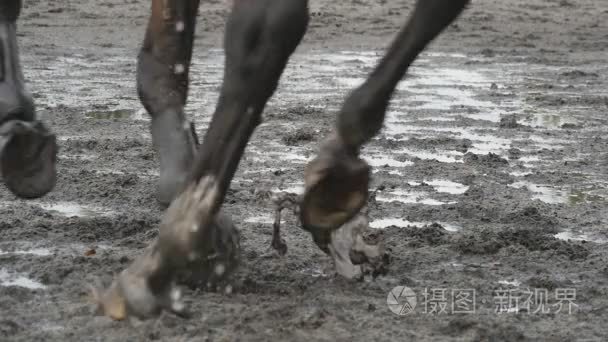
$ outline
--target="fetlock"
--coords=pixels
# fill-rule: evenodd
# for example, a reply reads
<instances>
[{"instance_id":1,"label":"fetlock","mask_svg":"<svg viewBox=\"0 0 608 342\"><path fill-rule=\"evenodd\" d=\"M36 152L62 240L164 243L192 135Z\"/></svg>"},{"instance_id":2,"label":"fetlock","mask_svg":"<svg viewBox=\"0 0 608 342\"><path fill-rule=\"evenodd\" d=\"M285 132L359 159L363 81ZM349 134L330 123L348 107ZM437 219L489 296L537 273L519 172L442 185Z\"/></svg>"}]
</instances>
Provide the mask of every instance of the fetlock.
<instances>
[{"instance_id":1,"label":"fetlock","mask_svg":"<svg viewBox=\"0 0 608 342\"><path fill-rule=\"evenodd\" d=\"M163 205L169 205L172 200L183 190L188 177L188 173L193 162L198 143L193 125L183 118L183 114L170 111L158 114L152 118L151 131L154 147L160 162L160 174L157 192L157 200Z\"/></svg>"},{"instance_id":2,"label":"fetlock","mask_svg":"<svg viewBox=\"0 0 608 342\"><path fill-rule=\"evenodd\" d=\"M18 48L16 40L15 22L2 22L0 19L0 124L9 120L14 120L31 121L35 120L35 114L34 103L31 94L25 89L23 77L19 61Z\"/></svg>"},{"instance_id":3,"label":"fetlock","mask_svg":"<svg viewBox=\"0 0 608 342\"><path fill-rule=\"evenodd\" d=\"M0 81L0 124L12 120L18 120L30 122L36 119L34 103L30 93L24 90L16 89L13 85Z\"/></svg>"}]
</instances>

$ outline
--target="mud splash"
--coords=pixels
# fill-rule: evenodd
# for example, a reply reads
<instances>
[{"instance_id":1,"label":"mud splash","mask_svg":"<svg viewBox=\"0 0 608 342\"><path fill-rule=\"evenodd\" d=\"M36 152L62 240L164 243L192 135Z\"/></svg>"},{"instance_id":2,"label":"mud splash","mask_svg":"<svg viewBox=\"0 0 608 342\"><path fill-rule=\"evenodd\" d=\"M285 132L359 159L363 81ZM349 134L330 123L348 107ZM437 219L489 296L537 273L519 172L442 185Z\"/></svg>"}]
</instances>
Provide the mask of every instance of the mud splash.
<instances>
[{"instance_id":1,"label":"mud splash","mask_svg":"<svg viewBox=\"0 0 608 342\"><path fill-rule=\"evenodd\" d=\"M15 286L33 290L45 289L46 286L36 281L31 279L24 275L13 273L9 273L6 269L2 268L0 270L0 286L6 286L4 287Z\"/></svg>"}]
</instances>

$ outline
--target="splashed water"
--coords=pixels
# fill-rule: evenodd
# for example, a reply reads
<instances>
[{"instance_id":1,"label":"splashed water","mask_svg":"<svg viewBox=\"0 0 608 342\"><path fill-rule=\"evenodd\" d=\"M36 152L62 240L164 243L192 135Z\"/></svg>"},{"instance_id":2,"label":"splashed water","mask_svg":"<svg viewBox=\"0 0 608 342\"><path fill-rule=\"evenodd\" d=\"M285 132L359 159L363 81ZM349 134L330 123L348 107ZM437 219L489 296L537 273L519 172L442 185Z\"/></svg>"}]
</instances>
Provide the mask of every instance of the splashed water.
<instances>
[{"instance_id":1,"label":"splashed water","mask_svg":"<svg viewBox=\"0 0 608 342\"><path fill-rule=\"evenodd\" d=\"M402 219L396 218L387 218L383 219L380 219L370 222L370 228L380 229L387 228L392 226L401 227L416 227L421 228L432 224L432 222L414 222ZM442 222L437 222L447 231L455 232L463 229L459 226L454 224Z\"/></svg>"},{"instance_id":2,"label":"splashed water","mask_svg":"<svg viewBox=\"0 0 608 342\"><path fill-rule=\"evenodd\" d=\"M31 279L23 275L14 273L9 273L6 269L2 268L0 271L0 286L16 286L34 290L39 289L44 289L47 287L41 283Z\"/></svg>"}]
</instances>

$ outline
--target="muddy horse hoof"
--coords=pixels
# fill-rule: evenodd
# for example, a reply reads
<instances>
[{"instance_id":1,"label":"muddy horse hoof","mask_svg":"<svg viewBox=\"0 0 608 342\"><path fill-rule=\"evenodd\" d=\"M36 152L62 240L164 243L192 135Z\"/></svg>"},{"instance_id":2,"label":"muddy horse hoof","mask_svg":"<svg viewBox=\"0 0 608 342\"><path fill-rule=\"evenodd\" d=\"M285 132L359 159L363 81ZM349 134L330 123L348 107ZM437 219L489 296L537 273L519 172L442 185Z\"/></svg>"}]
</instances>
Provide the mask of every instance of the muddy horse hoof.
<instances>
[{"instance_id":1,"label":"muddy horse hoof","mask_svg":"<svg viewBox=\"0 0 608 342\"><path fill-rule=\"evenodd\" d=\"M10 120L0 125L0 169L4 183L12 193L19 197L29 199L42 197L54 188L56 181L56 160L57 150L56 137L41 122L33 121Z\"/></svg>"},{"instance_id":2,"label":"muddy horse hoof","mask_svg":"<svg viewBox=\"0 0 608 342\"><path fill-rule=\"evenodd\" d=\"M326 142L320 151L319 156L308 164L305 173L306 189L300 205L300 218L303 228L312 234L314 240L324 251L328 252L327 247L329 243L331 232L354 218L367 203L370 178L370 168L367 163L358 157L356 153L349 152L337 139L333 138Z\"/></svg>"},{"instance_id":3,"label":"muddy horse hoof","mask_svg":"<svg viewBox=\"0 0 608 342\"><path fill-rule=\"evenodd\" d=\"M225 282L236 267L239 260L239 239L238 232L230 220L220 212L213 215L213 205L217 200L217 183L213 177L206 177L198 183L188 187L171 203L162 221L158 238L153 244L113 281L112 285L105 291L93 289L92 293L99 310L105 315L117 320L121 320L131 316L144 319L156 316L163 311L169 311L181 316L187 316L186 306L181 300L181 292L177 285L185 278L202 282Z\"/></svg>"},{"instance_id":4,"label":"muddy horse hoof","mask_svg":"<svg viewBox=\"0 0 608 342\"><path fill-rule=\"evenodd\" d=\"M349 279L361 279L369 274L374 278L379 275L387 273L389 259L382 243L368 244L364 239L364 233L369 227L369 222L367 218L367 207L363 207L353 218L335 229L319 229L311 231L314 241L327 255L331 257L337 274ZM276 205L272 247L282 255L286 252L287 247L280 235L281 210L288 208L293 209L300 205L301 197L292 193L280 193L273 200Z\"/></svg>"},{"instance_id":5,"label":"muddy horse hoof","mask_svg":"<svg viewBox=\"0 0 608 342\"><path fill-rule=\"evenodd\" d=\"M121 320L131 317L146 319L158 316L163 310L185 318L189 317L188 309L182 299L182 291L178 284L197 287L204 285L208 287L223 285L227 284L230 277L238 265L240 248L238 232L228 217L218 214L214 223L209 228L208 250L210 254L197 256L188 260L187 266L179 270L171 276L173 270L159 272L159 268L165 267L156 243L148 248L143 256L118 276L106 291L93 287L91 289L93 300L97 306L98 312L115 320Z\"/></svg>"},{"instance_id":6,"label":"muddy horse hoof","mask_svg":"<svg viewBox=\"0 0 608 342\"><path fill-rule=\"evenodd\" d=\"M152 318L159 315L163 311L168 311L176 314L179 316L188 316L186 305L182 301L181 290L174 284L171 285L158 291L154 291L143 274L139 274L135 271L130 269L125 269L106 291L93 287L90 288L93 300L97 306L98 313L105 315L114 320L123 320L129 317L135 317L141 319L145 319Z\"/></svg>"},{"instance_id":7,"label":"muddy horse hoof","mask_svg":"<svg viewBox=\"0 0 608 342\"><path fill-rule=\"evenodd\" d=\"M240 259L240 236L238 231L229 216L220 211L216 216L215 220L207 238L209 254L206 256L200 256L189 261L187 267L179 276L179 282L184 284L193 289L199 288L204 289L215 288L229 285L229 279L236 269Z\"/></svg>"}]
</instances>

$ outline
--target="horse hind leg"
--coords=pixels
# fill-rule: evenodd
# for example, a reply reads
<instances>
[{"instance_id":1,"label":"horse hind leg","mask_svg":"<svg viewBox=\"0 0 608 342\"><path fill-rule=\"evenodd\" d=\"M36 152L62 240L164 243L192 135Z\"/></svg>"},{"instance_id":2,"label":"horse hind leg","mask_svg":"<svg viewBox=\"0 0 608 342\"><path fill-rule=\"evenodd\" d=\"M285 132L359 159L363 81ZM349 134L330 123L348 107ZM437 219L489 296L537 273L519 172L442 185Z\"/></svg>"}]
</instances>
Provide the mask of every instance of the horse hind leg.
<instances>
[{"instance_id":1,"label":"horse hind leg","mask_svg":"<svg viewBox=\"0 0 608 342\"><path fill-rule=\"evenodd\" d=\"M36 118L33 99L26 89L20 64L16 33L17 20L21 9L21 0L3 0L0 4L0 169L3 181L10 191L22 198L35 198L43 196L54 188L56 180L56 171L55 167L57 148L55 136Z\"/></svg>"},{"instance_id":2,"label":"horse hind leg","mask_svg":"<svg viewBox=\"0 0 608 342\"><path fill-rule=\"evenodd\" d=\"M189 123L185 116L184 111L188 93L189 73L197 13L199 0L153 0L151 14L142 47L138 57L137 86L140 101L151 117L151 131L154 147L160 161L160 176L157 193L157 200L167 206L182 189L196 152L197 140L193 124Z\"/></svg>"},{"instance_id":3,"label":"horse hind leg","mask_svg":"<svg viewBox=\"0 0 608 342\"><path fill-rule=\"evenodd\" d=\"M314 240L320 248L327 251L331 247L336 247L333 239L338 228L346 224L356 216L368 201L368 187L370 179L370 168L359 156L360 148L379 133L384 121L386 110L396 87L420 52L452 22L458 17L470 0L418 0L412 16L393 42L384 56L363 84L352 92L346 99L338 115L335 131L321 146L318 156L307 165L305 172L306 189L300 208L300 217L303 227L311 233ZM348 255L347 250L341 254Z\"/></svg>"}]
</instances>

